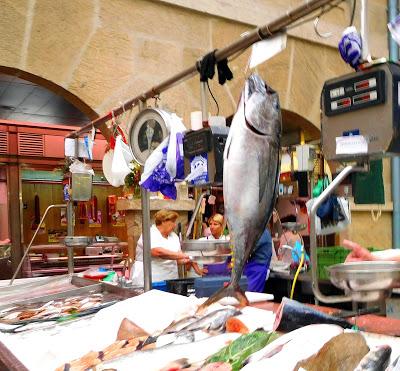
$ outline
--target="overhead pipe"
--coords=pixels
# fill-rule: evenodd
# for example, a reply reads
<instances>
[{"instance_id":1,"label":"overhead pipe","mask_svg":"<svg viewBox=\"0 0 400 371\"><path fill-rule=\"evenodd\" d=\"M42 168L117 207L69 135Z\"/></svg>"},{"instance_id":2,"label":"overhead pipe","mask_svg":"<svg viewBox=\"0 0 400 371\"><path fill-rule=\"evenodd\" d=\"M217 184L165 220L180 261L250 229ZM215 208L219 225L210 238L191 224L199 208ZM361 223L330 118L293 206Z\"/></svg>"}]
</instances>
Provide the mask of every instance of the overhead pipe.
<instances>
[{"instance_id":1,"label":"overhead pipe","mask_svg":"<svg viewBox=\"0 0 400 371\"><path fill-rule=\"evenodd\" d=\"M231 44L215 51L216 62L223 60L247 48L258 41L269 38L284 30L288 26L322 7L336 1L334 0L311 0L296 8L292 11L288 11L285 15L266 25L259 27ZM103 116L98 118L90 123L75 131L66 136L68 138L75 138L88 131L93 128L97 128L113 118L118 116L135 106L141 101L145 101L159 95L163 92L192 77L198 73L197 67L197 63L190 67L184 70L168 79L153 87L149 90L127 101L119 107L114 109ZM341 0L338 3L345 1Z\"/></svg>"},{"instance_id":2,"label":"overhead pipe","mask_svg":"<svg viewBox=\"0 0 400 371\"><path fill-rule=\"evenodd\" d=\"M396 156L391 159L391 186L393 207L392 218L392 248L400 249L400 156ZM389 59L392 61L398 62L399 52L398 46L391 36L388 30L389 55ZM388 0L388 23L392 20L397 16L399 9L397 0Z\"/></svg>"}]
</instances>

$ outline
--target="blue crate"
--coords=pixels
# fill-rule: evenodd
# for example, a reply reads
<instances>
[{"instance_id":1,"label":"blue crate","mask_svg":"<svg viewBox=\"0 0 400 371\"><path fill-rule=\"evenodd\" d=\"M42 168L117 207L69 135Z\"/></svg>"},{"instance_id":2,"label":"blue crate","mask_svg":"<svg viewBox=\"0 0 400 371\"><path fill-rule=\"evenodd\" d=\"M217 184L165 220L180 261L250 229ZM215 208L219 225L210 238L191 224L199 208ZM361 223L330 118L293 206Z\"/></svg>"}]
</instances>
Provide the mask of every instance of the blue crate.
<instances>
[{"instance_id":1,"label":"blue crate","mask_svg":"<svg viewBox=\"0 0 400 371\"><path fill-rule=\"evenodd\" d=\"M196 278L194 281L194 285L195 293L196 297L209 297L219 289L225 285L230 282L230 276L216 276L212 277L208 277ZM242 290L246 292L248 284L246 276L242 276L239 284Z\"/></svg>"},{"instance_id":2,"label":"blue crate","mask_svg":"<svg viewBox=\"0 0 400 371\"><path fill-rule=\"evenodd\" d=\"M157 282L153 282L152 285L152 289L155 289L161 291L167 291L167 286L166 281L159 281Z\"/></svg>"}]
</instances>

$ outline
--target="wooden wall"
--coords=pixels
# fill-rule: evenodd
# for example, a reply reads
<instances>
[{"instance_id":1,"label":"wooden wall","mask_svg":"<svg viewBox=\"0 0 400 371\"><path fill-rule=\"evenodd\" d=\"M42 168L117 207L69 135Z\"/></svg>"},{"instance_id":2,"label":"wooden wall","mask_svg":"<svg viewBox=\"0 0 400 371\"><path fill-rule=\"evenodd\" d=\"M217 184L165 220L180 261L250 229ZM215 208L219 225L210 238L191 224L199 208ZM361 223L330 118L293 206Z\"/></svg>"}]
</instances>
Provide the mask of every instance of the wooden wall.
<instances>
[{"instance_id":1,"label":"wooden wall","mask_svg":"<svg viewBox=\"0 0 400 371\"><path fill-rule=\"evenodd\" d=\"M44 183L22 182L23 218L23 236L25 245L28 244L33 235L32 223L34 219L34 215L35 205L34 200L36 195L39 195L40 211L41 217L49 205L63 203L62 185L58 183ZM75 231L75 235L88 236L93 236L98 235L118 237L122 241L126 241L127 237L126 230L126 226L116 227L107 222L106 207L106 200L108 195L122 195L122 189L104 185L93 185L93 195L97 196L98 204L98 209L102 211L102 222L101 227L91 228L87 220L82 225L76 215ZM66 231L67 227L61 225L61 209L55 209L50 211L48 216L45 221L45 227L39 233L34 241L34 245L43 244L48 244L48 230L62 230Z\"/></svg>"}]
</instances>

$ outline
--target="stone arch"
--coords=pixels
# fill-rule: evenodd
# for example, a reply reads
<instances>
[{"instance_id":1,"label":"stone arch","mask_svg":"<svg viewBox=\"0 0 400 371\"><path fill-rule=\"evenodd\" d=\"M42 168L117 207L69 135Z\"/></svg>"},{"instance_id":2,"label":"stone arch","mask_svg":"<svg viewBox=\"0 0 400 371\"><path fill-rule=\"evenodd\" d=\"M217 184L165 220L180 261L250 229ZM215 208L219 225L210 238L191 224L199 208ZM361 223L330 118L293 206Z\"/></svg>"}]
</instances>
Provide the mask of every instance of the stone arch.
<instances>
[{"instance_id":1,"label":"stone arch","mask_svg":"<svg viewBox=\"0 0 400 371\"><path fill-rule=\"evenodd\" d=\"M290 110L281 108L282 117L283 135L285 139L283 141L283 145L291 145L300 143L300 132L303 132L305 142L317 141L320 140L320 129L311 122L299 114ZM226 120L228 126L230 126L234 115L230 115Z\"/></svg>"},{"instance_id":2,"label":"stone arch","mask_svg":"<svg viewBox=\"0 0 400 371\"><path fill-rule=\"evenodd\" d=\"M317 127L310 121L304 117L297 113L287 109L281 109L282 115L283 135L286 135L287 139L291 135L293 135L293 140L295 140L297 134L300 140L300 132L303 132L305 142L308 142L320 140L320 129ZM289 144L297 144L301 142L299 141L296 143L286 143Z\"/></svg>"},{"instance_id":3,"label":"stone arch","mask_svg":"<svg viewBox=\"0 0 400 371\"><path fill-rule=\"evenodd\" d=\"M53 93L62 97L80 111L88 117L91 121L95 120L100 115L95 111L87 104L84 101L74 94L53 82L42 77L33 74L23 70L17 68L5 66L0 66L0 73L6 74L11 76L15 76L24 80L31 82L47 89Z\"/></svg>"}]
</instances>

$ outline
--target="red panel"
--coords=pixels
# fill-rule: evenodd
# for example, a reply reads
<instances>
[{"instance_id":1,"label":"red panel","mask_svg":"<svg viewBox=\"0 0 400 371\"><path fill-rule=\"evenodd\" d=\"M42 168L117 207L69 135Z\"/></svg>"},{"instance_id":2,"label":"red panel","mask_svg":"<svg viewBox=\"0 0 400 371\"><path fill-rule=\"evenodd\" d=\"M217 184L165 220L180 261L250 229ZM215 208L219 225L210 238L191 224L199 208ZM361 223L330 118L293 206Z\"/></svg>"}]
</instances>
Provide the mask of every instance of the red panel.
<instances>
[{"instance_id":1,"label":"red panel","mask_svg":"<svg viewBox=\"0 0 400 371\"><path fill-rule=\"evenodd\" d=\"M94 160L97 160L102 161L103 157L104 157L105 151L107 147L107 141L105 140L100 140L96 139L93 148L93 154Z\"/></svg>"},{"instance_id":2,"label":"red panel","mask_svg":"<svg viewBox=\"0 0 400 371\"><path fill-rule=\"evenodd\" d=\"M64 156L64 142L65 136L45 135L44 146L44 156L47 157L63 158Z\"/></svg>"}]
</instances>

